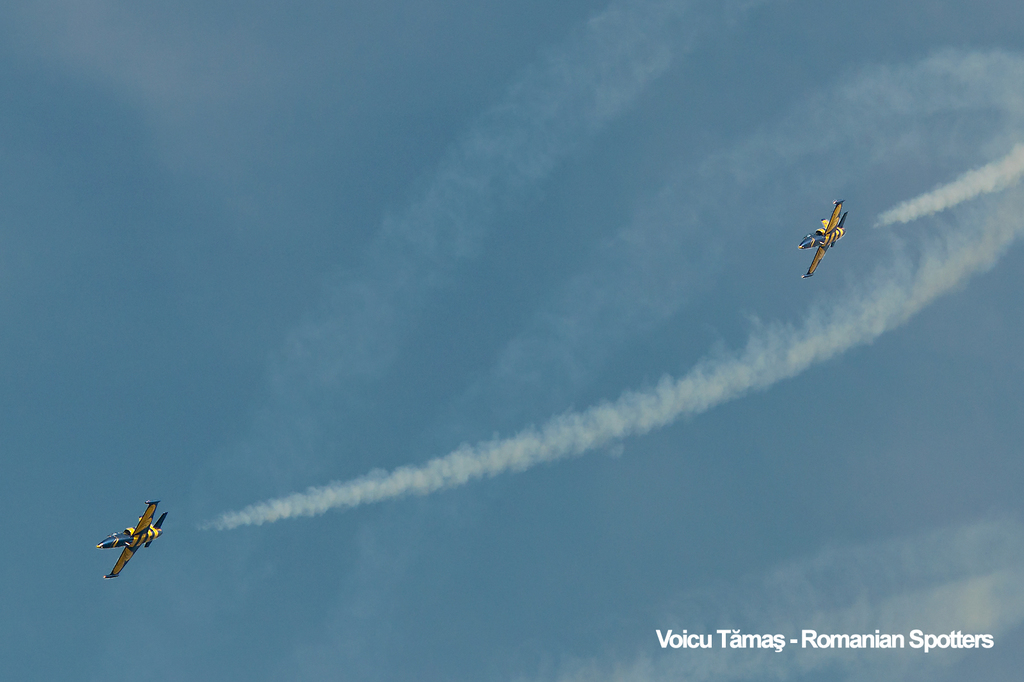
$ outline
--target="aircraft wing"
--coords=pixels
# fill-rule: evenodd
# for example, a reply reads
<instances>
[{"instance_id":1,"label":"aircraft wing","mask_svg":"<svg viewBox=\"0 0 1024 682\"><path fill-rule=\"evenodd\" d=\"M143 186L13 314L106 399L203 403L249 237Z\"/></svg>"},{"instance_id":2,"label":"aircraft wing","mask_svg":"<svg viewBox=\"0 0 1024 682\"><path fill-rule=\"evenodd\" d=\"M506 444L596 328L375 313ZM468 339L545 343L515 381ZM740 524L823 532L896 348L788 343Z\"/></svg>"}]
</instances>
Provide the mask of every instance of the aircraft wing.
<instances>
[{"instance_id":1,"label":"aircraft wing","mask_svg":"<svg viewBox=\"0 0 1024 682\"><path fill-rule=\"evenodd\" d=\"M132 557L136 550L129 546L125 546L122 552L110 574L104 576L105 579L113 578L117 577L119 573Z\"/></svg>"},{"instance_id":2,"label":"aircraft wing","mask_svg":"<svg viewBox=\"0 0 1024 682\"><path fill-rule=\"evenodd\" d=\"M145 532L152 522L153 516L160 500L156 501L147 501L147 508L144 513L140 518L138 523L135 528L133 535L137 536Z\"/></svg>"},{"instance_id":3,"label":"aircraft wing","mask_svg":"<svg viewBox=\"0 0 1024 682\"><path fill-rule=\"evenodd\" d=\"M826 235L833 231L836 227L842 207L842 203L840 202L835 205L834 210L829 220L825 230Z\"/></svg>"},{"instance_id":4,"label":"aircraft wing","mask_svg":"<svg viewBox=\"0 0 1024 682\"><path fill-rule=\"evenodd\" d=\"M842 216L836 228L838 231L838 229L842 229L845 222L845 219L848 214L848 212L842 214Z\"/></svg>"},{"instance_id":5,"label":"aircraft wing","mask_svg":"<svg viewBox=\"0 0 1024 682\"><path fill-rule=\"evenodd\" d=\"M801 277L807 278L813 275L819 263L828 248L824 246L819 246L807 273Z\"/></svg>"}]
</instances>

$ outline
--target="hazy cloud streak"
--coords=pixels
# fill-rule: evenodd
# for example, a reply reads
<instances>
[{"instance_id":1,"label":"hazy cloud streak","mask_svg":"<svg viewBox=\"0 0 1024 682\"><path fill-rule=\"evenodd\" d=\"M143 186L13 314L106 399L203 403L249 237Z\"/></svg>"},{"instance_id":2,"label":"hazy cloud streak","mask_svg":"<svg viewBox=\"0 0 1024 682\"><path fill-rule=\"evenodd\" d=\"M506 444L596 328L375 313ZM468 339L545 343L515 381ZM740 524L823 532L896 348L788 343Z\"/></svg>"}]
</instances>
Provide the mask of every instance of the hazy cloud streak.
<instances>
[{"instance_id":1,"label":"hazy cloud streak","mask_svg":"<svg viewBox=\"0 0 1024 682\"><path fill-rule=\"evenodd\" d=\"M875 227L879 227L897 223L906 223L916 219L942 211L983 194L995 192L1006 188L1018 180L1024 172L1024 144L1017 144L1006 157L964 174L954 181L913 199L906 201L879 215Z\"/></svg>"},{"instance_id":2,"label":"hazy cloud streak","mask_svg":"<svg viewBox=\"0 0 1024 682\"><path fill-rule=\"evenodd\" d=\"M967 633L990 633L997 638L1024 621L1024 531L1018 522L983 522L857 547L831 548L729 587L684 597L649 627L714 633L717 628L734 628L747 632L780 632L796 638L805 627L821 633L901 633L906 637L912 628L935 634L957 630ZM560 682L630 680L644 682L675 680L741 680L788 679L828 669L831 679L902 680L926 670L934 675L963 656L979 655L979 649L941 649L941 655L927 655L910 647L888 651L847 649L801 650L799 644L788 644L782 655L767 651L712 649L695 656L660 650L653 630L642 654L629 664L598 661L568 665L556 678Z\"/></svg>"},{"instance_id":3,"label":"hazy cloud streak","mask_svg":"<svg viewBox=\"0 0 1024 682\"><path fill-rule=\"evenodd\" d=\"M894 328L942 294L965 281L970 276L991 266L1022 229L1009 209L989 213L977 228L936 237L927 247L916 268L901 261L865 278L878 284L818 306L800 327L783 324L767 325L752 335L743 351L731 357L704 360L681 379L664 378L653 390L625 392L617 401L603 403L582 412L562 414L539 428L529 428L514 436L461 447L421 466L402 466L391 472L376 471L364 476L253 505L205 524L205 528L228 529L298 516L313 516L334 508L349 508L412 494L424 495L509 471L521 471L541 463L578 455L629 436L641 435L686 416L702 413L714 406L791 377L854 346L870 342L886 331Z\"/></svg>"},{"instance_id":4,"label":"hazy cloud streak","mask_svg":"<svg viewBox=\"0 0 1024 682\"><path fill-rule=\"evenodd\" d=\"M481 115L447 151L420 196L403 211L386 216L375 241L370 244L359 269L339 274L320 310L291 334L287 357L279 371L285 380L297 375L317 385L382 372L394 357L395 345L422 302L448 283L448 274L459 262L476 257L498 207L517 203L525 192L552 172L556 165L628 109L647 86L667 69L678 54L689 50L707 18L695 11L699 3L671 0L650 2L614 2L590 20L564 44L549 50L509 86L502 101Z\"/></svg>"}]
</instances>

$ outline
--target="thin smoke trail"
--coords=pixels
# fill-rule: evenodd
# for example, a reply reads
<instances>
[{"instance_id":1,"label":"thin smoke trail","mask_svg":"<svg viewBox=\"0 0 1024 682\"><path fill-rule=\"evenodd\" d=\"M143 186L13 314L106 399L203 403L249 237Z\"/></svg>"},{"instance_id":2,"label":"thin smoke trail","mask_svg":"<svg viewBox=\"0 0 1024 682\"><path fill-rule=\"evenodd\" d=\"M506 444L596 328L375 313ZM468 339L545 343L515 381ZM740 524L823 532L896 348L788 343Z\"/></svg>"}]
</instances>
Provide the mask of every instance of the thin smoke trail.
<instances>
[{"instance_id":1,"label":"thin smoke trail","mask_svg":"<svg viewBox=\"0 0 1024 682\"><path fill-rule=\"evenodd\" d=\"M932 191L902 203L879 215L875 228L897 223L906 223L919 218L939 212L980 195L1005 189L1018 180L1024 173L1024 144L1017 144L1006 157L977 169L967 172L952 182L941 186Z\"/></svg>"},{"instance_id":2,"label":"thin smoke trail","mask_svg":"<svg viewBox=\"0 0 1024 682\"><path fill-rule=\"evenodd\" d=\"M788 325L772 325L751 336L744 351L729 358L703 361L681 379L664 378L653 390L625 392L617 401L603 403L584 411L557 416L540 428L529 428L512 437L465 446L420 466L402 466L390 472L376 471L350 481L339 482L246 507L204 524L201 528L225 530L244 525L257 525L290 517L319 515L332 508L349 508L412 494L424 495L502 473L522 471L538 464L575 456L630 436L640 435L669 424L683 416L699 414L719 404L793 376L852 347L869 342L908 319L939 296L992 265L1024 227L1012 211L1006 210L990 214L979 229L934 240L914 271L901 270L880 279L877 285L827 307L825 313L812 313L799 328Z\"/></svg>"}]
</instances>

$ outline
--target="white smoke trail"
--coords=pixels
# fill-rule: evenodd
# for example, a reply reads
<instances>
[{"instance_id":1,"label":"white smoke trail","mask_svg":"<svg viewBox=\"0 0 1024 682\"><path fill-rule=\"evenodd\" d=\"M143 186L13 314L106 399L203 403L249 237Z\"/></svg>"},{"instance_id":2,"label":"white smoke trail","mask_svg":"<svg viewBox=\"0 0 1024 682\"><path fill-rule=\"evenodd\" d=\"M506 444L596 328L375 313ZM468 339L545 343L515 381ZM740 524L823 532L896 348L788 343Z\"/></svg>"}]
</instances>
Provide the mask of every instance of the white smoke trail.
<instances>
[{"instance_id":1,"label":"white smoke trail","mask_svg":"<svg viewBox=\"0 0 1024 682\"><path fill-rule=\"evenodd\" d=\"M615 402L603 403L582 412L559 415L539 429L529 428L514 436L461 447L447 455L418 466L402 466L391 472L377 471L346 482L339 482L253 505L206 523L203 527L223 530L298 516L319 515L332 508L348 508L411 494L422 495L511 471L522 471L540 463L575 456L628 436L644 434L687 415L699 414L714 406L795 375L854 346L867 343L895 327L971 275L990 267L1024 227L1005 203L1002 210L991 213L977 229L935 240L922 256L916 270L889 267L890 275L877 274L878 285L816 309L829 312L811 314L800 328L776 324L752 335L742 353L723 359L702 361L684 377L675 380L666 377L652 390L625 393Z\"/></svg>"},{"instance_id":2,"label":"white smoke trail","mask_svg":"<svg viewBox=\"0 0 1024 682\"><path fill-rule=\"evenodd\" d=\"M1024 144L1017 144L1006 157L977 169L967 172L952 182L941 186L932 191L902 203L879 215L875 227L880 227L896 223L904 223L948 209L962 202L981 195L1005 189L1018 180L1024 173Z\"/></svg>"}]
</instances>

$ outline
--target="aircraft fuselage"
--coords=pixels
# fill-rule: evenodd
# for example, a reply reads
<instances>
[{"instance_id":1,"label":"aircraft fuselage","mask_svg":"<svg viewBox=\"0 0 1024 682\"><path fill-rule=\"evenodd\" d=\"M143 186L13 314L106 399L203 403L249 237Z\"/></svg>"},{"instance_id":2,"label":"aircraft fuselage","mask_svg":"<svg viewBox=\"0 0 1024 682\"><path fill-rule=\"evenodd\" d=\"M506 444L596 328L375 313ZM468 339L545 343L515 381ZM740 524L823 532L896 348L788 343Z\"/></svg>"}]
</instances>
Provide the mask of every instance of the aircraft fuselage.
<instances>
[{"instance_id":1,"label":"aircraft fuselage","mask_svg":"<svg viewBox=\"0 0 1024 682\"><path fill-rule=\"evenodd\" d=\"M122 533L115 533L110 535L95 547L103 549L122 547L126 546L135 547L151 542L162 534L162 530L153 526L149 526L145 531L141 533L136 537L134 533L134 527L126 528Z\"/></svg>"},{"instance_id":2,"label":"aircraft fuselage","mask_svg":"<svg viewBox=\"0 0 1024 682\"><path fill-rule=\"evenodd\" d=\"M822 247L828 248L835 244L835 242L842 238L845 233L845 229L840 225L834 229L831 233L826 234L824 228L820 228L813 233L806 236L800 243L798 248L803 249ZM845 213L842 218L845 219Z\"/></svg>"}]
</instances>

